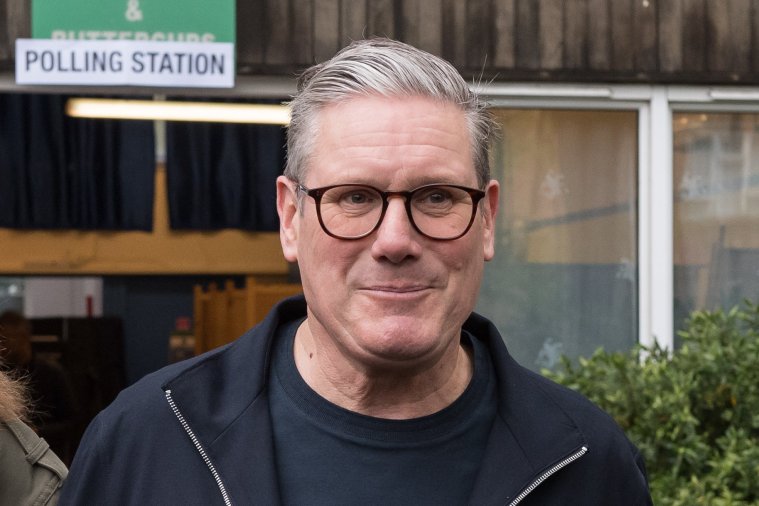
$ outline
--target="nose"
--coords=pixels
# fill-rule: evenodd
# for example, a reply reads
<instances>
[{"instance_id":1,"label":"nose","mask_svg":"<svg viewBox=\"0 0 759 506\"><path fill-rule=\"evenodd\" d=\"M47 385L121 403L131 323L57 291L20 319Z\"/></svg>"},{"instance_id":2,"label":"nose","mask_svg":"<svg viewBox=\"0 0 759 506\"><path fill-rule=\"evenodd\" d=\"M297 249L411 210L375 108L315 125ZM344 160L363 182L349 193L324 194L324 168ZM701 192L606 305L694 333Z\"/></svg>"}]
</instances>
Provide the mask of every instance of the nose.
<instances>
[{"instance_id":1,"label":"nose","mask_svg":"<svg viewBox=\"0 0 759 506\"><path fill-rule=\"evenodd\" d=\"M407 259L420 257L421 252L420 235L415 230L407 214L403 197L398 196L389 198L388 206L381 224L375 233L375 237L371 249L373 257L378 260L385 259L393 263L400 263Z\"/></svg>"}]
</instances>

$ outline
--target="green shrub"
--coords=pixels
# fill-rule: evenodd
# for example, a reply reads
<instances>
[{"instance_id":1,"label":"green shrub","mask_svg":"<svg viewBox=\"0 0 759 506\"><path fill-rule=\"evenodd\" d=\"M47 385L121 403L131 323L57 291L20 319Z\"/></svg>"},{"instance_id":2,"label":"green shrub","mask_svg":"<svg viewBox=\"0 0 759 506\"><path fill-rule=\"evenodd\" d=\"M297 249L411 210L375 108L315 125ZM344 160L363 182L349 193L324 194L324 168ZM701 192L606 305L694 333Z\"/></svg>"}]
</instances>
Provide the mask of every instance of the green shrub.
<instances>
[{"instance_id":1,"label":"green shrub","mask_svg":"<svg viewBox=\"0 0 759 506\"><path fill-rule=\"evenodd\" d=\"M613 416L645 457L654 505L736 505L759 504L759 306L746 301L745 308L735 308L730 311L699 311L692 314L682 332L682 346L672 353L658 347L648 348L640 347L628 353L607 353L601 350L576 364L564 357L557 372L543 371L547 376L584 394Z\"/></svg>"}]
</instances>

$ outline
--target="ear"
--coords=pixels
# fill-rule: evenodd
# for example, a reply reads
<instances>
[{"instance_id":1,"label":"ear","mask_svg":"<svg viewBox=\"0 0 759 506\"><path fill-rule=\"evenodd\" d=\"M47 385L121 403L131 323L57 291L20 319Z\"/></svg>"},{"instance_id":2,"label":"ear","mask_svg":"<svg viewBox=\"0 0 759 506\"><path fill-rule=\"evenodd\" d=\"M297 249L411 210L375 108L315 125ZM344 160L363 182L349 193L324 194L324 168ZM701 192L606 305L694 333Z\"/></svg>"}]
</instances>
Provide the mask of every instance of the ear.
<instances>
[{"instance_id":1,"label":"ear","mask_svg":"<svg viewBox=\"0 0 759 506\"><path fill-rule=\"evenodd\" d=\"M280 237L283 253L286 260L290 262L297 262L297 241L299 214L297 196L294 182L285 176L279 176L276 183L277 191L277 210L280 221Z\"/></svg>"},{"instance_id":2,"label":"ear","mask_svg":"<svg viewBox=\"0 0 759 506\"><path fill-rule=\"evenodd\" d=\"M484 198L484 202L482 207L483 225L483 244L484 260L489 261L494 257L495 251L495 229L496 215L498 210L500 189L499 184L496 180L491 180L488 184L485 190L486 194Z\"/></svg>"}]
</instances>

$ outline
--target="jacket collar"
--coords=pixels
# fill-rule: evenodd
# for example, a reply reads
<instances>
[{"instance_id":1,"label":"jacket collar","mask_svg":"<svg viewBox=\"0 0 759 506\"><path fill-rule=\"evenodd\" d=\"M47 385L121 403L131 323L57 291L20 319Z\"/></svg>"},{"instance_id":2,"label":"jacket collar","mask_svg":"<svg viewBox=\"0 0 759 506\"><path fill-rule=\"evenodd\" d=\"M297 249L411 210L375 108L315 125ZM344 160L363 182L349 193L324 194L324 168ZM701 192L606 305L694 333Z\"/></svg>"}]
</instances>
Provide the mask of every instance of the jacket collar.
<instances>
[{"instance_id":1,"label":"jacket collar","mask_svg":"<svg viewBox=\"0 0 759 506\"><path fill-rule=\"evenodd\" d=\"M498 414L492 427L484 459L474 489L470 504L504 504L513 499L545 471L587 444L586 440L576 423L552 397L553 385L547 379L519 365L509 354L501 336L493 324L481 316L473 313L465 323L464 329L487 343L493 361L497 384Z\"/></svg>"},{"instance_id":2,"label":"jacket collar","mask_svg":"<svg viewBox=\"0 0 759 506\"><path fill-rule=\"evenodd\" d=\"M234 504L279 504L279 499L268 398L266 390L273 340L279 324L306 316L305 298L300 296L285 300L276 306L263 322L233 343L211 353L163 385L164 390L170 389L175 402L215 466ZM471 502L475 504L502 503L518 494L545 470L586 444L585 439L574 421L554 400L546 387L547 380L517 364L509 354L498 331L490 321L473 313L463 327L488 345L495 369L499 406Z\"/></svg>"},{"instance_id":3,"label":"jacket collar","mask_svg":"<svg viewBox=\"0 0 759 506\"><path fill-rule=\"evenodd\" d=\"M268 396L266 390L273 339L280 324L306 315L306 302L301 296L282 301L267 316L265 320L232 343L206 355L189 368L163 385L164 391L171 390L174 401L217 470L233 504L279 504Z\"/></svg>"}]
</instances>

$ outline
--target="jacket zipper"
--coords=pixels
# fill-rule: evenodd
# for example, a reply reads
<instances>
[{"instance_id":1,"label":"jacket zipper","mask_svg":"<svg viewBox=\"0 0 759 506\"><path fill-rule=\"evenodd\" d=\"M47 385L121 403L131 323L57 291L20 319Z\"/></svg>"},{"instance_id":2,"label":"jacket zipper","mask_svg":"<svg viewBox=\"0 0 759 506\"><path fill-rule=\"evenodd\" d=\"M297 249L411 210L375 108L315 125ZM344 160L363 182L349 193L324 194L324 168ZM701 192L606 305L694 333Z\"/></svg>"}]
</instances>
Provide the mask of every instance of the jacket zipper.
<instances>
[{"instance_id":1,"label":"jacket zipper","mask_svg":"<svg viewBox=\"0 0 759 506\"><path fill-rule=\"evenodd\" d=\"M214 478L221 493L225 506L233 506L219 474L199 441L181 413L175 403L171 395L171 389L165 391L166 398L172 410L197 450Z\"/></svg>"},{"instance_id":2,"label":"jacket zipper","mask_svg":"<svg viewBox=\"0 0 759 506\"><path fill-rule=\"evenodd\" d=\"M521 502L521 501L547 479L560 470L581 457L588 452L587 447L583 446L576 452L553 466L542 474L520 493L508 506L514 506Z\"/></svg>"}]
</instances>

